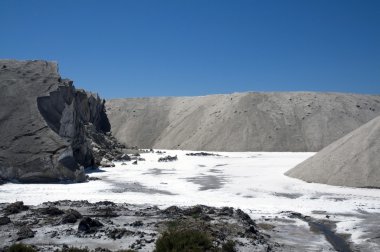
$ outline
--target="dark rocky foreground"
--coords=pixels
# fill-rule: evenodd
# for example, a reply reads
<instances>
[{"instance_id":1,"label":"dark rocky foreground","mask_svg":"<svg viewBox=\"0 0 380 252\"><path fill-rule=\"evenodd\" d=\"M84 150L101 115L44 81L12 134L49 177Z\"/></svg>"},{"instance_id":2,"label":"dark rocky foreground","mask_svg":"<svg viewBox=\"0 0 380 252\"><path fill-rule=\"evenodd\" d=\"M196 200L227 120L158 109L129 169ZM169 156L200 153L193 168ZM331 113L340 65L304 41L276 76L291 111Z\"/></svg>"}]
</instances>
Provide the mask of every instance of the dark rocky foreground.
<instances>
[{"instance_id":1,"label":"dark rocky foreground","mask_svg":"<svg viewBox=\"0 0 380 252\"><path fill-rule=\"evenodd\" d=\"M169 237L176 232L199 232L205 235L210 242L207 251L270 251L280 249L280 245L270 241L270 237L262 233L259 227L247 214L240 210L226 207L222 208L216 208L204 206L196 206L188 208L181 208L174 206L161 210L156 207L140 205L118 204L110 202L100 202L92 204L86 201L68 201L48 202L38 206L26 206L21 202L0 205L1 216L0 221L0 251L5 250L13 244L20 242L31 245L38 251L54 251L69 247L86 247L90 250L99 251L116 251L122 249L131 249L135 251L153 251L160 237ZM162 238L161 245L165 245Z\"/></svg>"},{"instance_id":2,"label":"dark rocky foreground","mask_svg":"<svg viewBox=\"0 0 380 252\"><path fill-rule=\"evenodd\" d=\"M96 95L74 88L72 80L62 79L58 72L58 67L56 63L43 61L28 61L0 60L0 180L16 180L20 182L30 182L34 183L47 182L70 181L80 182L85 180L84 168L96 166L101 163L103 157L110 159L120 153L116 149L121 146L110 135L110 125L105 110L105 102Z\"/></svg>"}]
</instances>

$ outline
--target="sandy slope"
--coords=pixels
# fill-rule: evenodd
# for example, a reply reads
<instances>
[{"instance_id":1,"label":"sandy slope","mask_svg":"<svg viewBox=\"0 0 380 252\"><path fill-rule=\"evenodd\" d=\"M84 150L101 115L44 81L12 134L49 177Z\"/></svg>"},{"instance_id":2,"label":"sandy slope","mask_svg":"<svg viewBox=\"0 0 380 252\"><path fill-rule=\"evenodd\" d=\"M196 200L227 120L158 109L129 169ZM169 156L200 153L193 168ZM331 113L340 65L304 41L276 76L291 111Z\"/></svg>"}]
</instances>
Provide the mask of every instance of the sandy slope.
<instances>
[{"instance_id":1,"label":"sandy slope","mask_svg":"<svg viewBox=\"0 0 380 252\"><path fill-rule=\"evenodd\" d=\"M198 97L174 97L123 99L118 99L107 101L107 111L111 124L113 134L121 141L131 146L136 145L143 148L187 149L198 150L231 151L317 151L343 136L372 119L380 115L380 96L332 93L316 93L297 92L293 93L238 93L227 95L214 95Z\"/></svg>"},{"instance_id":2,"label":"sandy slope","mask_svg":"<svg viewBox=\"0 0 380 252\"><path fill-rule=\"evenodd\" d=\"M310 182L324 183L325 184L358 187L376 187L380 188L380 117L377 117L364 125L331 144L312 157L305 161L286 173L286 175L304 180Z\"/></svg>"}]
</instances>

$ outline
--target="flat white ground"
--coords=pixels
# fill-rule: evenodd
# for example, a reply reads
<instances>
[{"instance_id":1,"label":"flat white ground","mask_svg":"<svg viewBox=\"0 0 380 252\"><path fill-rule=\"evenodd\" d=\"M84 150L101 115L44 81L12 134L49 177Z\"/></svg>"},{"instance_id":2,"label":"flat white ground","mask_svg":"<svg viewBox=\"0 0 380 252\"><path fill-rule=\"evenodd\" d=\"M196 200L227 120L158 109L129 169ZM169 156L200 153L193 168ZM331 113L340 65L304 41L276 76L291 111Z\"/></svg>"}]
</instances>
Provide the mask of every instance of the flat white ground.
<instances>
[{"instance_id":1,"label":"flat white ground","mask_svg":"<svg viewBox=\"0 0 380 252\"><path fill-rule=\"evenodd\" d=\"M284 211L294 211L320 218L330 215L330 219L338 222L337 227L338 231L352 234L352 240L359 243L364 242L363 233L367 230L363 230L359 224L366 216L380 213L380 189L364 189L340 187L310 183L287 177L283 173L314 154L310 153L220 152L218 156L186 156L190 151L175 151L167 150L165 154L149 153L141 154L147 161L139 161L137 165L116 163L116 167L110 168L101 168L99 172L90 173L90 176L100 178L101 180L78 184L7 184L0 186L0 202L13 202L17 200L34 205L47 201L52 201L68 199L73 200L86 200L93 202L104 200L137 204L155 204L162 208L173 205L178 205L182 206L200 204L220 207L225 206L240 208L250 213L253 218L271 218L282 215ZM178 161L170 162L158 162L158 158L167 155L178 155Z\"/></svg>"}]
</instances>

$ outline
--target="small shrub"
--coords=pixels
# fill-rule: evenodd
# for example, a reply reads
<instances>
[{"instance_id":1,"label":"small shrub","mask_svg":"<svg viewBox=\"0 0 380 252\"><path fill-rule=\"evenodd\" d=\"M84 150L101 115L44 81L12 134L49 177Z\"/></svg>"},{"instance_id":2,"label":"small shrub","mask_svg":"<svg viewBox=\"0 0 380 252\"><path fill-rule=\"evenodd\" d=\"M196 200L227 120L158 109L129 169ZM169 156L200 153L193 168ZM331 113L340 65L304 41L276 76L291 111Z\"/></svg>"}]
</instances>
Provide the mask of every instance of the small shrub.
<instances>
[{"instance_id":1,"label":"small shrub","mask_svg":"<svg viewBox=\"0 0 380 252\"><path fill-rule=\"evenodd\" d=\"M212 243L207 233L196 230L187 229L183 230L175 229L170 229L165 232L157 239L156 244L155 252L181 252L179 251L188 252L202 252L208 250L212 247Z\"/></svg>"},{"instance_id":2,"label":"small shrub","mask_svg":"<svg viewBox=\"0 0 380 252\"><path fill-rule=\"evenodd\" d=\"M7 252L38 252L35 249L28 245L23 244L21 243L17 243L19 244L14 244L8 248Z\"/></svg>"},{"instance_id":3,"label":"small shrub","mask_svg":"<svg viewBox=\"0 0 380 252\"><path fill-rule=\"evenodd\" d=\"M237 251L235 247L235 242L231 240L228 240L227 242L222 245L222 251L225 252L235 252Z\"/></svg>"}]
</instances>

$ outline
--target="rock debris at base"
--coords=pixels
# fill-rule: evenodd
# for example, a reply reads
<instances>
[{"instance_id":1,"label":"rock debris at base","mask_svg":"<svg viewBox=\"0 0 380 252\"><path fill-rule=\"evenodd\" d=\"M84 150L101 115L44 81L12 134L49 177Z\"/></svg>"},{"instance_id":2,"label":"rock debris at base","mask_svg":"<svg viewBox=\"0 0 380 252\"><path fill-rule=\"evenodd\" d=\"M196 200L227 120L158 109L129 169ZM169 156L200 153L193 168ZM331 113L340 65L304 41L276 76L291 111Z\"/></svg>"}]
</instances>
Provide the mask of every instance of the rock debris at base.
<instances>
[{"instance_id":1,"label":"rock debris at base","mask_svg":"<svg viewBox=\"0 0 380 252\"><path fill-rule=\"evenodd\" d=\"M239 251L270 251L275 248L280 248L281 245L271 241L269 236L261 232L255 222L245 213L239 209L234 209L229 207L217 208L200 205L192 207L182 208L174 206L161 210L154 206L143 205L117 204L108 201L93 203L85 201L67 201L47 202L37 206L30 206L22 211L7 216L9 220L0 225L0 251L19 241L36 247L40 251L52 251L56 249L61 249L68 245L79 247L84 244L91 249L102 248L106 251L122 249L133 249L139 251L153 251L157 239L174 221L184 228L201 230L209 234L213 242L215 248L220 247L230 240L234 241ZM0 204L0 214L8 214L7 208L13 204ZM58 214L48 214L53 212Z\"/></svg>"}]
</instances>

